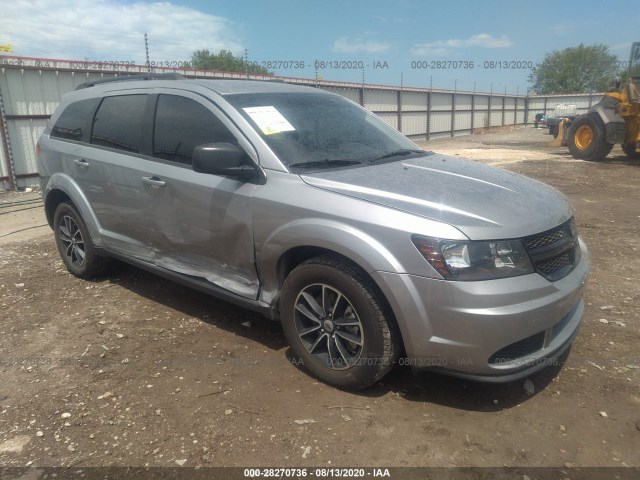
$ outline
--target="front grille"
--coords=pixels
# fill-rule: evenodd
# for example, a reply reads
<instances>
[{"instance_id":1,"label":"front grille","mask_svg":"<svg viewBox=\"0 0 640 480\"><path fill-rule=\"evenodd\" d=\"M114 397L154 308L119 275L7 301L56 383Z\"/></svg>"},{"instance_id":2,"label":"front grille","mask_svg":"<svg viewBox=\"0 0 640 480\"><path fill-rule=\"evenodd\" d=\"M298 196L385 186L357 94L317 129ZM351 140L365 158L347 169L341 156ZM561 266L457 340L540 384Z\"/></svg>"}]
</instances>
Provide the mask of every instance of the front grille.
<instances>
[{"instance_id":1,"label":"front grille","mask_svg":"<svg viewBox=\"0 0 640 480\"><path fill-rule=\"evenodd\" d=\"M550 260L542 263L538 264L537 268L543 273L549 275L553 274L564 267L571 265L571 259L569 254L565 253Z\"/></svg>"},{"instance_id":2,"label":"front grille","mask_svg":"<svg viewBox=\"0 0 640 480\"><path fill-rule=\"evenodd\" d=\"M494 353L488 360L488 364L498 364L507 363L531 354L541 349L544 344L545 332L543 331L519 341L511 344Z\"/></svg>"},{"instance_id":3,"label":"front grille","mask_svg":"<svg viewBox=\"0 0 640 480\"><path fill-rule=\"evenodd\" d=\"M550 281L557 281L570 273L578 262L580 253L578 240L573 217L571 219L557 227L537 234L526 237L522 240L532 260L535 270Z\"/></svg>"},{"instance_id":4,"label":"front grille","mask_svg":"<svg viewBox=\"0 0 640 480\"><path fill-rule=\"evenodd\" d=\"M558 228L545 232L537 236L529 237L526 247L530 249L534 249L542 247L556 242L564 238L565 238L565 232L563 228L559 227Z\"/></svg>"}]
</instances>

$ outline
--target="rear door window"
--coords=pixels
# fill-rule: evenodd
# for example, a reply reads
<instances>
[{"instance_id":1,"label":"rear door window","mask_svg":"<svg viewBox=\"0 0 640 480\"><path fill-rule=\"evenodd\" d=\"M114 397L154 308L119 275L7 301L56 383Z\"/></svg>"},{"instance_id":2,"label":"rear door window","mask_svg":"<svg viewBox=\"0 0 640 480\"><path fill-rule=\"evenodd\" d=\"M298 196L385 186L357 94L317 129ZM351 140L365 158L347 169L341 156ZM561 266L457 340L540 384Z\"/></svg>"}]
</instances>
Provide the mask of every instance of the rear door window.
<instances>
[{"instance_id":1,"label":"rear door window","mask_svg":"<svg viewBox=\"0 0 640 480\"><path fill-rule=\"evenodd\" d=\"M120 96L105 97L98 110L94 119L91 140L93 144L139 154L142 150L142 133L147 95L124 95Z\"/></svg>"}]
</instances>

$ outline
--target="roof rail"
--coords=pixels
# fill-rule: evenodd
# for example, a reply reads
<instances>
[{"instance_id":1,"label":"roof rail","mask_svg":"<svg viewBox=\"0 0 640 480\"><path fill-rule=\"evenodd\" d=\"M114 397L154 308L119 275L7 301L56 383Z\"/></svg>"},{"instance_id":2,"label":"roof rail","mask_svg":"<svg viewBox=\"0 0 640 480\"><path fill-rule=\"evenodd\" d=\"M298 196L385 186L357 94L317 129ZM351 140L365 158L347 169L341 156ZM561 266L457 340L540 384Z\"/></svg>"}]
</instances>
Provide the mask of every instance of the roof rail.
<instances>
[{"instance_id":1,"label":"roof rail","mask_svg":"<svg viewBox=\"0 0 640 480\"><path fill-rule=\"evenodd\" d=\"M86 82L81 84L76 87L76 90L92 87L100 84L114 82L118 82L142 80L182 80L187 78L179 73L165 73L161 74L151 73L147 74L138 74L123 76L119 76L111 78L105 78L93 81Z\"/></svg>"}]
</instances>

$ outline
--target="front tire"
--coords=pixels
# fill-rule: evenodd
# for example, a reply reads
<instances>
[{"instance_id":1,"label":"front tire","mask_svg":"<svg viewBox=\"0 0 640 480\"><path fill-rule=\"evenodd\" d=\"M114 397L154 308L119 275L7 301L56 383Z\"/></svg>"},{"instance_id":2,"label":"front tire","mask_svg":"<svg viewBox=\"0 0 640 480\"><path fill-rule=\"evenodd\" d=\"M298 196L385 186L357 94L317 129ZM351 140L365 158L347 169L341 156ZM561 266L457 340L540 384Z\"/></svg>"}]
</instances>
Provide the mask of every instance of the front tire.
<instances>
[{"instance_id":1,"label":"front tire","mask_svg":"<svg viewBox=\"0 0 640 480\"><path fill-rule=\"evenodd\" d=\"M54 215L54 234L59 253L69 272L78 277L86 279L92 278L104 272L107 266L107 259L99 255L93 245L87 227L73 204L69 202L63 202L57 208Z\"/></svg>"},{"instance_id":2,"label":"front tire","mask_svg":"<svg viewBox=\"0 0 640 480\"><path fill-rule=\"evenodd\" d=\"M640 151L637 150L635 142L630 144L623 144L621 145L622 149L629 159L640 159Z\"/></svg>"},{"instance_id":3,"label":"front tire","mask_svg":"<svg viewBox=\"0 0 640 480\"><path fill-rule=\"evenodd\" d=\"M283 331L293 352L304 368L322 381L342 389L355 390L366 388L384 376L395 364L398 354L399 336L390 310L370 279L355 267L335 255L324 255L305 261L294 269L285 280L280 301L280 309Z\"/></svg>"},{"instance_id":4,"label":"front tire","mask_svg":"<svg viewBox=\"0 0 640 480\"><path fill-rule=\"evenodd\" d=\"M602 160L607 156L614 146L606 141L605 126L602 120L598 114L590 113L578 117L573 122L568 133L568 147L571 154L574 158L593 161Z\"/></svg>"}]
</instances>

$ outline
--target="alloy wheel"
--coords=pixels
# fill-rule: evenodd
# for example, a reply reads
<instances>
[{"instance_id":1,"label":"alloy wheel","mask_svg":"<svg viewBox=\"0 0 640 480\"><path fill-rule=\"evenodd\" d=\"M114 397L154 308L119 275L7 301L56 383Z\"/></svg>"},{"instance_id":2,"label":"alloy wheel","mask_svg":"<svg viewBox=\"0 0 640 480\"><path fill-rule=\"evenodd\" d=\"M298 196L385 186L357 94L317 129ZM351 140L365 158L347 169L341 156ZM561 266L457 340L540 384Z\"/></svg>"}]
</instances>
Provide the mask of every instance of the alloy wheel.
<instances>
[{"instance_id":1,"label":"alloy wheel","mask_svg":"<svg viewBox=\"0 0 640 480\"><path fill-rule=\"evenodd\" d=\"M354 307L347 297L335 288L329 285L319 283L307 286L297 296L294 309L295 326L299 339L306 350L322 365L333 370L345 370L356 364L361 355L364 343L364 333L360 319Z\"/></svg>"},{"instance_id":2,"label":"alloy wheel","mask_svg":"<svg viewBox=\"0 0 640 480\"><path fill-rule=\"evenodd\" d=\"M83 265L85 260L85 246L81 231L78 225L72 217L66 214L61 220L59 227L59 237L64 249L64 255L69 263L79 267Z\"/></svg>"}]
</instances>

